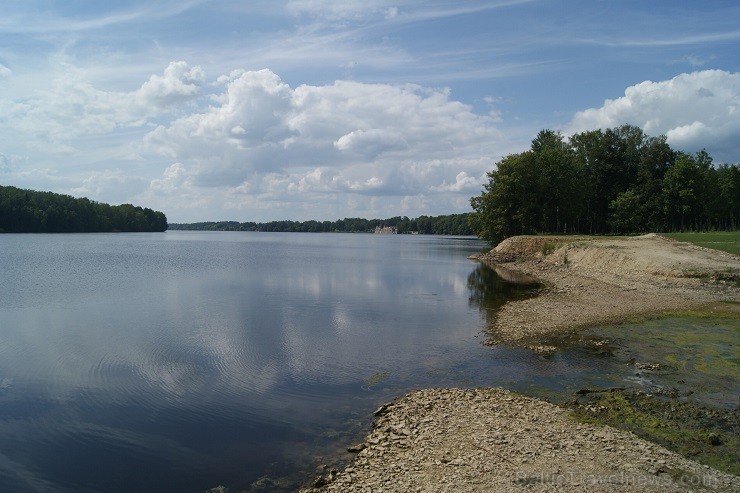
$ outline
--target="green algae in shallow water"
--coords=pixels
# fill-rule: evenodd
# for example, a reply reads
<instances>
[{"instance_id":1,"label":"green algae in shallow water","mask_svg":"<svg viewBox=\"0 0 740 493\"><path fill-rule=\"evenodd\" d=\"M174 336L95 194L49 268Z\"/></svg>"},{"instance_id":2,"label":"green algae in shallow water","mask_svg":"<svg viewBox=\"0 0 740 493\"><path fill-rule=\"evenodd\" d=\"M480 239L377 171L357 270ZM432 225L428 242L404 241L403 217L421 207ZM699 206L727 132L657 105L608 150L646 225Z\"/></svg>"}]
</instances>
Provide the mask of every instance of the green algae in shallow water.
<instances>
[{"instance_id":1,"label":"green algae in shallow water","mask_svg":"<svg viewBox=\"0 0 740 493\"><path fill-rule=\"evenodd\" d=\"M710 319L670 318L641 324L639 338L650 338L654 344L652 352L665 354L665 359L689 371L698 371L709 377L729 377L737 381L740 377L740 348L738 344L740 333L740 321L729 319L714 321Z\"/></svg>"},{"instance_id":2,"label":"green algae in shallow water","mask_svg":"<svg viewBox=\"0 0 740 493\"><path fill-rule=\"evenodd\" d=\"M673 399L667 400L640 392L626 390L596 393L579 399L573 407L574 417L579 420L592 423L603 424L630 431L641 437L654 442L698 462L740 476L740 412L736 410L711 408L694 402L684 402Z\"/></svg>"},{"instance_id":3,"label":"green algae in shallow water","mask_svg":"<svg viewBox=\"0 0 740 493\"><path fill-rule=\"evenodd\" d=\"M633 382L640 382L664 389L671 389L675 393L705 404L735 409L739 404L740 392L740 318L736 313L722 316L708 317L701 316L673 317L603 328L588 329L579 334L583 338L603 338L609 340L609 351L633 370L629 378Z\"/></svg>"},{"instance_id":4,"label":"green algae in shallow water","mask_svg":"<svg viewBox=\"0 0 740 493\"><path fill-rule=\"evenodd\" d=\"M730 309L723 312L685 312L680 315L630 324L585 330L577 335L585 346L590 341L608 341L600 345L630 369L631 375L625 379L628 389L589 393L579 397L573 407L575 417L580 420L609 425L629 431L706 465L735 474L740 474L740 409L738 402L740 389L740 315Z\"/></svg>"}]
</instances>

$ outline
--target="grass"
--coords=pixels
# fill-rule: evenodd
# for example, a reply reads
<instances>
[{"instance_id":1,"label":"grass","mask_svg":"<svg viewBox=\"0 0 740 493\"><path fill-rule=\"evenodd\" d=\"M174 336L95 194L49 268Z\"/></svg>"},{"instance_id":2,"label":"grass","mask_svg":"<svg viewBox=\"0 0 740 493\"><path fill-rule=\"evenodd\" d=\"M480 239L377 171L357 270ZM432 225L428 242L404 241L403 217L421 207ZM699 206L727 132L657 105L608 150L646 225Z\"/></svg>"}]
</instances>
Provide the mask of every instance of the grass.
<instances>
[{"instance_id":1,"label":"grass","mask_svg":"<svg viewBox=\"0 0 740 493\"><path fill-rule=\"evenodd\" d=\"M542 245L541 249L541 253L546 256L549 255L562 246L566 242L557 240L548 241Z\"/></svg>"},{"instance_id":2,"label":"grass","mask_svg":"<svg viewBox=\"0 0 740 493\"><path fill-rule=\"evenodd\" d=\"M679 241L692 243L704 247L727 252L740 256L740 231L732 231L730 232L717 232L695 233L666 233L662 235Z\"/></svg>"},{"instance_id":3,"label":"grass","mask_svg":"<svg viewBox=\"0 0 740 493\"><path fill-rule=\"evenodd\" d=\"M541 251L541 253L546 256L552 253L556 248L556 244L553 242L547 242L542 246Z\"/></svg>"}]
</instances>

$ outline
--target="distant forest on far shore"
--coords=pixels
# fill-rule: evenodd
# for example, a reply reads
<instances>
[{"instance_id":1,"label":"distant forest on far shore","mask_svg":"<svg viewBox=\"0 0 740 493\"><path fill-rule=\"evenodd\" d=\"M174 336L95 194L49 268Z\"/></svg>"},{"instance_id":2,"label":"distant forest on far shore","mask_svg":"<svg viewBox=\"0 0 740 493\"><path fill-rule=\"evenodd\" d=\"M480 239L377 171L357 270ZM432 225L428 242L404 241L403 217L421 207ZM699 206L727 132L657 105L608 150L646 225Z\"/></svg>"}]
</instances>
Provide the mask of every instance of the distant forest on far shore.
<instances>
[{"instance_id":1,"label":"distant forest on far shore","mask_svg":"<svg viewBox=\"0 0 740 493\"><path fill-rule=\"evenodd\" d=\"M100 203L84 198L75 198L71 196L49 192L44 192L22 189L10 186L0 186L0 232L11 233L73 233L82 232L86 233L97 232L161 232L167 230L168 225L165 213L127 204L113 206L105 203Z\"/></svg>"},{"instance_id":2,"label":"distant forest on far shore","mask_svg":"<svg viewBox=\"0 0 740 493\"><path fill-rule=\"evenodd\" d=\"M334 221L318 221L314 220L304 221L273 221L264 223L228 221L212 222L203 222L183 224L175 223L169 224L170 230L225 231L295 232L336 232L359 233L373 233L377 227L395 227L398 234L412 233L444 235L474 235L468 220L469 213L462 213L432 217L424 215L413 219L404 216L382 219L345 218Z\"/></svg>"}]
</instances>

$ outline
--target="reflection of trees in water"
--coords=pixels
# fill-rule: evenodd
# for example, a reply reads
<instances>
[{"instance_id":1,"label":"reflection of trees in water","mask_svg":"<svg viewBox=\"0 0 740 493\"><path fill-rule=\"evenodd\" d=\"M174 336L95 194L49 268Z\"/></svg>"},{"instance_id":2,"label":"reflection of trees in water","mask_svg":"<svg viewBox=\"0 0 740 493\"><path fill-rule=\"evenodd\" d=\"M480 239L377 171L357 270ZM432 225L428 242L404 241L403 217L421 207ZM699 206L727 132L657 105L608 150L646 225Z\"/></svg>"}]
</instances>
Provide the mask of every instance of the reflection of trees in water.
<instances>
[{"instance_id":1,"label":"reflection of trees in water","mask_svg":"<svg viewBox=\"0 0 740 493\"><path fill-rule=\"evenodd\" d=\"M505 280L497 274L495 270L483 264L479 264L468 276L467 284L470 291L469 303L478 307L485 316L488 323L492 322L496 314L507 301L527 298L536 295L539 286L532 283L515 283Z\"/></svg>"}]
</instances>

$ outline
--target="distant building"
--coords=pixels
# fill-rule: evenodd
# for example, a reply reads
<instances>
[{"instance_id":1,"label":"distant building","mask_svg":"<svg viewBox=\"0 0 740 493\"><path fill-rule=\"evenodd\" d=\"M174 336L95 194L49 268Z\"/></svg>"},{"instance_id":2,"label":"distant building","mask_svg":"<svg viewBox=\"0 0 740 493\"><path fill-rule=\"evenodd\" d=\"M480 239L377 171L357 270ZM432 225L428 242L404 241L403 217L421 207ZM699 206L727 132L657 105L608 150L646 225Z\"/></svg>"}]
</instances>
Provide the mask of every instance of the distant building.
<instances>
[{"instance_id":1,"label":"distant building","mask_svg":"<svg viewBox=\"0 0 740 493\"><path fill-rule=\"evenodd\" d=\"M374 231L374 234L397 234L397 228L392 226L377 226Z\"/></svg>"}]
</instances>

